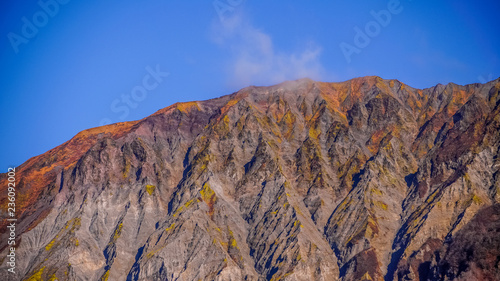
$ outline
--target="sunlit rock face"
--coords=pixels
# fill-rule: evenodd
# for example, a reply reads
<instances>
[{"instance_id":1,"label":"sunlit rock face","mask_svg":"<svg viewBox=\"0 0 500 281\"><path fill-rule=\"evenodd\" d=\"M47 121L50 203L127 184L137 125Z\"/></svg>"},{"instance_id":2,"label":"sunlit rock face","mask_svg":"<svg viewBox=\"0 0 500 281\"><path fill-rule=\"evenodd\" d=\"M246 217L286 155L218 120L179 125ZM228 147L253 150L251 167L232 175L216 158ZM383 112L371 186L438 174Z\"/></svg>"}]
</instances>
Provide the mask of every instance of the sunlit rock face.
<instances>
[{"instance_id":1,"label":"sunlit rock face","mask_svg":"<svg viewBox=\"0 0 500 281\"><path fill-rule=\"evenodd\" d=\"M248 87L233 94L212 100L175 104L139 121L115 124L83 131L66 143L28 161L16 169L17 203L16 275L10 274L12 280L132 280L487 280L499 280L500 160L500 80L463 86L450 83L426 89L415 89L396 80L384 80L378 77L363 77L340 83L325 83L304 79L267 87ZM2 221L0 242L2 270L7 269L7 175L2 173L0 201Z\"/></svg>"}]
</instances>

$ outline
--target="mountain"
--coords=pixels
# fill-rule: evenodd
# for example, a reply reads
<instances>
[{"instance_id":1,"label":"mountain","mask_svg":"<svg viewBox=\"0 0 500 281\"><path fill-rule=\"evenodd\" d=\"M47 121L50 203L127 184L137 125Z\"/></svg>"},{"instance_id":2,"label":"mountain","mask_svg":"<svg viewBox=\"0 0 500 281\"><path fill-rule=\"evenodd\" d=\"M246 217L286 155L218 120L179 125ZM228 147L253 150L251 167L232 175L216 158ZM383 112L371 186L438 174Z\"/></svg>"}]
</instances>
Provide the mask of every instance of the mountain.
<instances>
[{"instance_id":1,"label":"mountain","mask_svg":"<svg viewBox=\"0 0 500 281\"><path fill-rule=\"evenodd\" d=\"M369 280L500 280L500 180L500 78L487 83L462 86L451 83L424 89L415 89L396 80L385 80L378 77L362 77L339 83L326 83L303 79L268 87L248 87L230 95L210 100L174 104L138 121L115 124L83 131L64 144L33 158L16 168L16 274L6 273L11 280ZM8 269L8 226L7 198L8 174L0 174L1 233L0 244L2 273Z\"/></svg>"}]
</instances>

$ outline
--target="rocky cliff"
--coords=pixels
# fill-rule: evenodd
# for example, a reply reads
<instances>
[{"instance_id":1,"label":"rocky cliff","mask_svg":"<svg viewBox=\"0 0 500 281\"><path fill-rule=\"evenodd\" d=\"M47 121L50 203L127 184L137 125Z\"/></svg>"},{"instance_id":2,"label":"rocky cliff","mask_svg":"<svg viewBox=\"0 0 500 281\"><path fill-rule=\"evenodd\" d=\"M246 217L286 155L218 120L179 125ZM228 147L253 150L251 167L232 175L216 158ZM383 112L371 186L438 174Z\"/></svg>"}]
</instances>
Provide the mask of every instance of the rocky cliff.
<instances>
[{"instance_id":1,"label":"rocky cliff","mask_svg":"<svg viewBox=\"0 0 500 281\"><path fill-rule=\"evenodd\" d=\"M271 87L248 87L233 94L212 100L175 104L139 121L115 124L83 131L66 143L28 161L16 169L17 205L17 225L16 274L5 273L12 280L365 280L499 280L500 160L500 78L485 84L457 85L452 83L425 89L415 89L396 80L385 80L378 77L363 77L340 83L323 83L306 79L287 82ZM0 243L2 275L7 269L7 174L0 175Z\"/></svg>"}]
</instances>

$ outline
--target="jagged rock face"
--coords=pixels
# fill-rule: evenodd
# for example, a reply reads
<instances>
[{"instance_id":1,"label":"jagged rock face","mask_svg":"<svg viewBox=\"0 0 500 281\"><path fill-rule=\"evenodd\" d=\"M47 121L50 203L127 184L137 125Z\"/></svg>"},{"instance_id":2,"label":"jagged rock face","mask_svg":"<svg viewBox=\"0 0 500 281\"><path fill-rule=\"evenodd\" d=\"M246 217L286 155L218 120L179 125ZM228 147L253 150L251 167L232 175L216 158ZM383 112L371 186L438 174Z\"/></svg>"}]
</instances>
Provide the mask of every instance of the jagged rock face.
<instances>
[{"instance_id":1,"label":"jagged rock face","mask_svg":"<svg viewBox=\"0 0 500 281\"><path fill-rule=\"evenodd\" d=\"M440 250L435 252L430 262L422 264L420 270L425 278L436 280L500 280L500 204L496 204L480 210L476 216L465 226L446 242Z\"/></svg>"},{"instance_id":2,"label":"jagged rock face","mask_svg":"<svg viewBox=\"0 0 500 281\"><path fill-rule=\"evenodd\" d=\"M32 278L67 280L451 280L493 280L498 277L499 265L498 217L500 153L500 79L484 84L435 86L421 91L396 81L366 76L341 83L325 83L301 80L268 87L250 87L228 96L206 101L175 104L139 121L117 124L84 131L68 142L44 154L31 159L17 169L18 239L16 275L10 275L15 281ZM2 267L6 268L7 243L6 221L2 220L1 257ZM485 249L470 240L476 235L491 244ZM2 217L7 218L5 191L0 199ZM6 189L6 174L1 174L1 189Z\"/></svg>"}]
</instances>

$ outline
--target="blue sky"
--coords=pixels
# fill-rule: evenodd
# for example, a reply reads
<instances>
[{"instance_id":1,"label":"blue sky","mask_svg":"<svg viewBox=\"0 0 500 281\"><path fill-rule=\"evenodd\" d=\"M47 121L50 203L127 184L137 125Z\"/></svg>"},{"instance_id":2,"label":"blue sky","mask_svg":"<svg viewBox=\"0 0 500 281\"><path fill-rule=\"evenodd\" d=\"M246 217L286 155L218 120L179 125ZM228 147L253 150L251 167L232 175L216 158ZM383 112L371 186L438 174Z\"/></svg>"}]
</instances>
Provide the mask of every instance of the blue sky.
<instances>
[{"instance_id":1,"label":"blue sky","mask_svg":"<svg viewBox=\"0 0 500 281\"><path fill-rule=\"evenodd\" d=\"M500 77L500 3L496 1L421 1L415 0L353 1L289 1L223 0L183 1L149 0L96 1L42 0L0 4L0 23L1 107L2 133L0 155L0 171L6 171L8 166L15 166L68 140L80 131L103 124L140 119L175 102L208 99L231 93L250 85L271 85L282 81L307 77L317 80L335 82L367 75L377 75L387 79L395 78L413 87L424 88L440 83L454 82L460 84L483 82Z\"/></svg>"}]
</instances>

